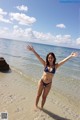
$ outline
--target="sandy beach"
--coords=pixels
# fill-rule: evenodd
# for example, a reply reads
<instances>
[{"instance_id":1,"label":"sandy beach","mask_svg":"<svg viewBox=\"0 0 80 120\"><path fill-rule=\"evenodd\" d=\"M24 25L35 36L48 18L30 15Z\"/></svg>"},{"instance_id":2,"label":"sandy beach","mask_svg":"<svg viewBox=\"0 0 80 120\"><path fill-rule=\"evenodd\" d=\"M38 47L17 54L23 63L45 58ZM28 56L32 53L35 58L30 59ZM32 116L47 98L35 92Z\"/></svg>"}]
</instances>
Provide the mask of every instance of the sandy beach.
<instances>
[{"instance_id":1,"label":"sandy beach","mask_svg":"<svg viewBox=\"0 0 80 120\"><path fill-rule=\"evenodd\" d=\"M12 69L10 73L1 73L0 71L0 112L7 112L8 114L8 120L80 120L80 115L79 117L80 109L80 105L76 106L63 95L62 95L56 91L51 90L49 95L48 95L46 103L43 110L38 109L37 111L34 111L34 105L36 93L37 87L37 83L35 83L31 81L29 81L29 79L24 77L21 73L19 73ZM51 96L52 93L53 95L53 99L49 96ZM39 104L40 106L40 103Z\"/></svg>"}]
</instances>

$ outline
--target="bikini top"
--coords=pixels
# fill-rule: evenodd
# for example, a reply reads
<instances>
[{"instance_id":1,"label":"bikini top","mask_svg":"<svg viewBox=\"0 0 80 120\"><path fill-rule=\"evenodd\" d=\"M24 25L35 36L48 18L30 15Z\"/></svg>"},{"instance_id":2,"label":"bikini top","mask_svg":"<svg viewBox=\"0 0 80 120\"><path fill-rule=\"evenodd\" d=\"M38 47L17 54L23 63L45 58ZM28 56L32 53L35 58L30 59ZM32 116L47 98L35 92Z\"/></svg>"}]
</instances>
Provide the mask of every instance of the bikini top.
<instances>
[{"instance_id":1,"label":"bikini top","mask_svg":"<svg viewBox=\"0 0 80 120\"><path fill-rule=\"evenodd\" d=\"M52 68L51 72L48 68L48 67L47 65L44 69L45 72L49 72L50 73L55 74L55 68L56 67Z\"/></svg>"}]
</instances>

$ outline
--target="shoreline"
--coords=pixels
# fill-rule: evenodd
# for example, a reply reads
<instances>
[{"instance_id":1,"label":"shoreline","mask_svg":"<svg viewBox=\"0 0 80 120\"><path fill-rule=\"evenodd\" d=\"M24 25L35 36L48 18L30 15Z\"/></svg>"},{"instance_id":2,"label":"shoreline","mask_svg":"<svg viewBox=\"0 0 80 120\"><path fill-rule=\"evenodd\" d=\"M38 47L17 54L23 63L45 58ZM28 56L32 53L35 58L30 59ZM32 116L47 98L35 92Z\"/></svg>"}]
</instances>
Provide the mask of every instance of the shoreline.
<instances>
[{"instance_id":1,"label":"shoreline","mask_svg":"<svg viewBox=\"0 0 80 120\"><path fill-rule=\"evenodd\" d=\"M18 73L15 70L11 69L13 70L9 73L0 73L0 112L3 112L7 111L8 113L9 120L45 120L43 119L50 120L57 120L55 119L62 120L80 120L79 111L80 113L79 108L77 108L74 104L73 102L71 105L71 103L66 97L61 94L56 90L54 88L54 92L51 88L50 94L49 94L45 105L43 110L38 109L35 113L34 108L34 103L36 94L37 86L35 84L37 83L33 83L33 81L26 80L28 79L22 76L22 75ZM41 98L40 100L39 104L40 106Z\"/></svg>"}]
</instances>

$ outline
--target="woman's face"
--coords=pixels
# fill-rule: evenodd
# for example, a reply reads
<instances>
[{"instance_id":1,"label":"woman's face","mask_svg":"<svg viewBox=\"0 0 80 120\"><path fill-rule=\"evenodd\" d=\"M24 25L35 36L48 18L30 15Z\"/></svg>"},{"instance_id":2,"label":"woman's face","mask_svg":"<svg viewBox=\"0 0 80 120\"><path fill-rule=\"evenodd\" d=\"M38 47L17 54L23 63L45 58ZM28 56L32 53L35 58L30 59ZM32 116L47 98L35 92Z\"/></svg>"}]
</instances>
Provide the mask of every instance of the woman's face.
<instances>
[{"instance_id":1,"label":"woman's face","mask_svg":"<svg viewBox=\"0 0 80 120\"><path fill-rule=\"evenodd\" d=\"M54 59L54 57L50 54L48 57L48 61L51 65L53 63Z\"/></svg>"}]
</instances>

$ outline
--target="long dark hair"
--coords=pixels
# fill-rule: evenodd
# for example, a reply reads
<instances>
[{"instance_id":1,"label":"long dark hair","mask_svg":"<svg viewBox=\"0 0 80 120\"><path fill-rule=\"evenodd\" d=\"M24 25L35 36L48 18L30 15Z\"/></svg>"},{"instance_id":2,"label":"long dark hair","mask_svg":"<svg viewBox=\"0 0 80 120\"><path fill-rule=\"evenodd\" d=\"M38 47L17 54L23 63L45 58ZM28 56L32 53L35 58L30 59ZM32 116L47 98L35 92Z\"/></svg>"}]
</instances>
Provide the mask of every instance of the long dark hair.
<instances>
[{"instance_id":1,"label":"long dark hair","mask_svg":"<svg viewBox=\"0 0 80 120\"><path fill-rule=\"evenodd\" d=\"M47 54L46 59L46 65L49 66L48 56L50 55L53 56L54 59L53 64L54 66L56 62L56 58L54 53L52 52L51 52Z\"/></svg>"}]
</instances>

